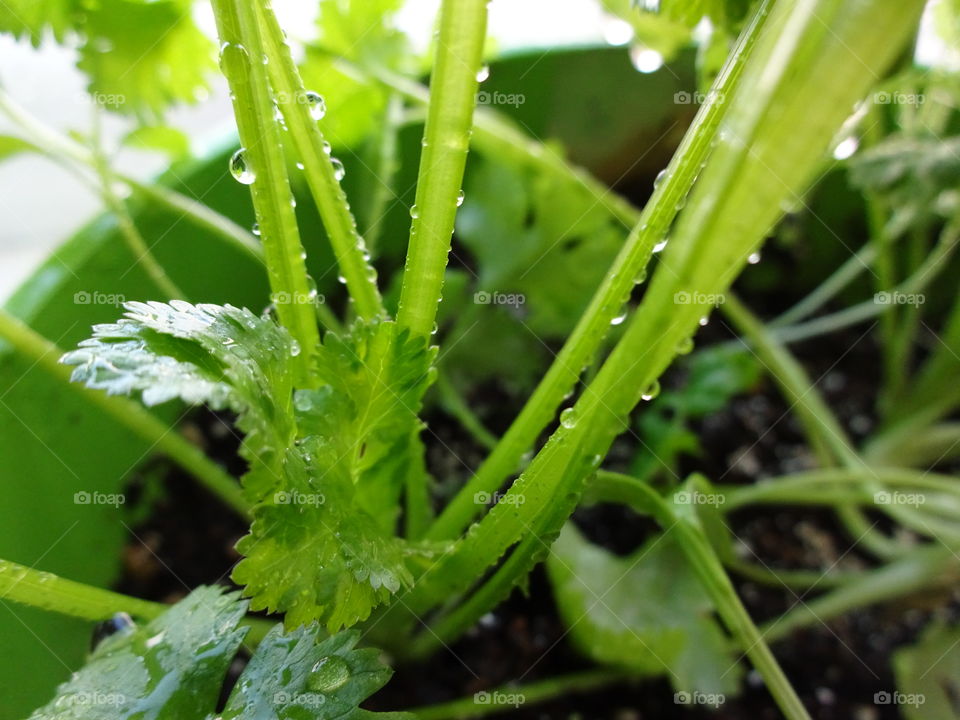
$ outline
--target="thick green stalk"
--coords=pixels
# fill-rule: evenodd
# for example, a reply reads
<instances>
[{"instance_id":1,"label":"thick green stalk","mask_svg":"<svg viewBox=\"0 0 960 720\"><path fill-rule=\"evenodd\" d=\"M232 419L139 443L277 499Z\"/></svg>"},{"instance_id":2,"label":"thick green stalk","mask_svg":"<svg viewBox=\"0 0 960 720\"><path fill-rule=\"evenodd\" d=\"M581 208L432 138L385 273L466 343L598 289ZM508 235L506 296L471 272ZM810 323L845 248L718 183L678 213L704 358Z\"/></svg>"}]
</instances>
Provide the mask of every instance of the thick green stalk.
<instances>
[{"instance_id":1,"label":"thick green stalk","mask_svg":"<svg viewBox=\"0 0 960 720\"><path fill-rule=\"evenodd\" d=\"M10 600L41 609L93 621L104 620L119 612L126 612L134 616L150 620L168 609L164 604L147 601L80 583L5 560L0 559L0 599Z\"/></svg>"},{"instance_id":2,"label":"thick green stalk","mask_svg":"<svg viewBox=\"0 0 960 720\"><path fill-rule=\"evenodd\" d=\"M276 121L259 24L253 6L243 0L213 0L212 4L221 43L220 64L230 86L235 117L242 147L232 169L250 188L264 251L270 284L279 319L299 344L301 351L294 360L300 386L308 386L319 336L314 307L316 290L307 273L294 208L294 200L289 183L279 127Z\"/></svg>"},{"instance_id":3,"label":"thick green stalk","mask_svg":"<svg viewBox=\"0 0 960 720\"><path fill-rule=\"evenodd\" d=\"M507 494L405 597L404 604L418 615L469 590L483 571L534 527L536 518L568 496L577 496L587 474L626 425L626 416L645 394L654 394L656 381L739 272L780 215L783 203L800 195L809 185L850 109L897 54L916 24L923 2L888 0L850 4L835 0L806 0L775 4L723 123L716 148L682 215L646 295L619 342L570 413ZM559 531L559 526L544 529L544 536Z\"/></svg>"},{"instance_id":4,"label":"thick green stalk","mask_svg":"<svg viewBox=\"0 0 960 720\"><path fill-rule=\"evenodd\" d=\"M729 99L735 90L768 15L771 2L765 2L760 8L717 78L707 100L701 107L643 211L587 308L546 374L504 436L468 483L443 511L428 535L435 539L455 536L477 515L481 507L471 501L477 492L491 492L497 489L509 475L517 470L521 459L553 417L564 398L575 385L583 369L597 353L614 319L618 316L647 265L656 243L663 239L706 160Z\"/></svg>"},{"instance_id":5,"label":"thick green stalk","mask_svg":"<svg viewBox=\"0 0 960 720\"><path fill-rule=\"evenodd\" d=\"M63 351L5 311L0 310L0 337L8 342L23 357L63 381L64 385L107 414L124 427L164 454L199 481L229 506L246 518L250 519L249 506L238 483L217 465L170 427L160 421L137 402L88 388L82 384L70 382L71 369L58 363Z\"/></svg>"},{"instance_id":6,"label":"thick green stalk","mask_svg":"<svg viewBox=\"0 0 960 720\"><path fill-rule=\"evenodd\" d=\"M468 150L478 83L477 76L481 66L487 15L487 0L443 0L440 13L436 58L431 80L431 96L425 127L409 243L397 318L400 327L409 329L415 336L429 337L433 330L441 293Z\"/></svg>"},{"instance_id":7,"label":"thick green stalk","mask_svg":"<svg viewBox=\"0 0 960 720\"><path fill-rule=\"evenodd\" d=\"M281 111L312 196L330 240L340 271L359 316L367 320L386 313L376 282L376 273L368 261L368 255L340 182L334 160L325 149L327 145L313 112L322 100L308 95L274 12L264 0L257 0L256 7L262 30L268 70L277 104Z\"/></svg>"}]
</instances>

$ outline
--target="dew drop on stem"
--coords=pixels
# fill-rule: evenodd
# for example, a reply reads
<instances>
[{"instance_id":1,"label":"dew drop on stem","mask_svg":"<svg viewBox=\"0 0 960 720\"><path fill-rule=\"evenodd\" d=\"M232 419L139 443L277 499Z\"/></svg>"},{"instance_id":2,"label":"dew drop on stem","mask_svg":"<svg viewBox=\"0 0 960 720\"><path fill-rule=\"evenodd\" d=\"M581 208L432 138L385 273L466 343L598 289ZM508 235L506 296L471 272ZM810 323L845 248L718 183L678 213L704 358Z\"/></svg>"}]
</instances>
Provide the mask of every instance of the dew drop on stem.
<instances>
[{"instance_id":1,"label":"dew drop on stem","mask_svg":"<svg viewBox=\"0 0 960 720\"><path fill-rule=\"evenodd\" d=\"M308 104L310 115L313 120L318 121L322 119L326 112L326 106L324 98L314 91L306 91L304 95Z\"/></svg>"},{"instance_id":2,"label":"dew drop on stem","mask_svg":"<svg viewBox=\"0 0 960 720\"><path fill-rule=\"evenodd\" d=\"M256 173L253 167L249 163L246 157L246 148L240 148L231 157L229 163L229 170L234 179L245 185L252 185L256 178Z\"/></svg>"},{"instance_id":3,"label":"dew drop on stem","mask_svg":"<svg viewBox=\"0 0 960 720\"><path fill-rule=\"evenodd\" d=\"M644 401L651 401L659 395L660 391L660 384L658 380L654 380L643 392L640 397Z\"/></svg>"},{"instance_id":4,"label":"dew drop on stem","mask_svg":"<svg viewBox=\"0 0 960 720\"><path fill-rule=\"evenodd\" d=\"M573 429L576 425L577 422L576 411L574 407L569 407L562 411L560 415L560 425L566 429Z\"/></svg>"},{"instance_id":5,"label":"dew drop on stem","mask_svg":"<svg viewBox=\"0 0 960 720\"><path fill-rule=\"evenodd\" d=\"M338 182L342 180L346 174L344 166L342 162L337 158L331 158L331 163L333 167L334 171L334 177Z\"/></svg>"}]
</instances>

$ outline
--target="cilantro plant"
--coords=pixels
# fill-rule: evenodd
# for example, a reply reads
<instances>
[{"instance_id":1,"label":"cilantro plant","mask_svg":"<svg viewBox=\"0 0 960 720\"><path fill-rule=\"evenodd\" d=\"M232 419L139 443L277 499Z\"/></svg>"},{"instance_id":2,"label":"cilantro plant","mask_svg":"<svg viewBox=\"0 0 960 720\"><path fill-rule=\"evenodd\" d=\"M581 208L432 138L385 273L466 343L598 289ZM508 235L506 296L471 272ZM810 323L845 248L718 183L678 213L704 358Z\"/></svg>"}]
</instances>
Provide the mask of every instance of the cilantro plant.
<instances>
[{"instance_id":1,"label":"cilantro plant","mask_svg":"<svg viewBox=\"0 0 960 720\"><path fill-rule=\"evenodd\" d=\"M943 342L907 377L922 319L899 307L885 317L883 429L857 449L785 344L883 312L876 302L809 319L869 266L877 266L877 292L920 292L957 244L956 142L940 140L952 123L944 109L929 132L887 132L882 118L863 132L877 139L850 163L851 178L867 198L871 235L869 245L799 304L766 326L732 295L731 287L784 214L810 191L877 81L899 67L924 5L916 0L659 3L659 13L625 2L605 3L638 37L667 54L677 51L706 17L716 29L698 64L705 98L642 211L487 107L475 108L485 71L487 0L443 0L427 89L414 80L420 63L389 24L400 3L320 2L321 36L299 64L268 1L212 0L220 68L229 86L239 142L228 163L231 176L250 190L256 225L253 234L197 200L165 186L139 183L114 169L98 128L90 137L62 137L0 93L0 108L20 130L3 141L5 153L40 151L76 171L97 190L155 289L56 361L55 346L8 313L0 313L0 335L20 354L74 384L69 386L191 474L250 524L231 576L238 592L202 586L170 608L4 562L0 567L0 593L18 602L91 620L135 616L93 651L88 661L33 718L362 718L372 714L358 707L390 677L370 642L402 661L422 659L459 639L515 590L543 560L572 643L605 669L529 688L537 698L638 677L666 675L677 692L734 696L750 663L786 718L811 717L767 644L792 629L902 592L897 577L924 588L950 565L959 539L956 478L924 471L957 445L952 356L960 345L960 305L949 310ZM175 151L183 139L158 121L167 105L202 93L205 72L208 44L184 0L83 2L5 4L0 27L22 38L74 37L92 93L125 96L121 109L144 123L128 142ZM737 558L726 520L739 507L782 503L828 505L881 563L850 578L828 575L829 592L758 629L738 594L730 574L807 589L820 581L801 571L773 572ZM819 463L816 469L745 486L725 487L698 473L680 480L681 459L699 450L694 424L758 381L762 368L773 376L800 422ZM263 314L184 292L146 242L117 186L177 214L264 267L271 298ZM381 191L348 203L343 163L330 152L346 138L377 136L368 158L382 178L392 173L403 114L424 117L409 232L396 278L380 278L372 262L389 252L379 219L386 201ZM445 497L429 472L423 408L432 386L487 452L463 485ZM562 341L546 371L505 357L497 323L453 296L512 287L531 303L529 326ZM150 408L177 401L233 413L247 467L239 482L135 400ZM619 504L663 528L629 556L621 558L590 542L569 519L577 508L599 503ZM499 439L472 413L463 388L513 370L528 400ZM294 186L312 199L347 299L342 309L326 305L312 276ZM650 445L624 473L604 463L640 405L639 430ZM718 304L741 340L694 353L694 337ZM924 685L918 658L941 649L930 634L895 661L903 682ZM931 542L913 548L877 530L867 514L878 510ZM454 232L480 265L474 289L462 268L448 266ZM228 667L244 642L252 656L224 703L217 704ZM883 503L884 494L909 490L931 501L918 509ZM687 387L659 390L662 375L677 362L689 372ZM457 717L472 711L456 703L416 710L420 718ZM590 239L555 251L566 233ZM908 262L901 262L899 237L912 241ZM92 712L79 698L106 697ZM247 610L283 620L275 627Z\"/></svg>"}]
</instances>

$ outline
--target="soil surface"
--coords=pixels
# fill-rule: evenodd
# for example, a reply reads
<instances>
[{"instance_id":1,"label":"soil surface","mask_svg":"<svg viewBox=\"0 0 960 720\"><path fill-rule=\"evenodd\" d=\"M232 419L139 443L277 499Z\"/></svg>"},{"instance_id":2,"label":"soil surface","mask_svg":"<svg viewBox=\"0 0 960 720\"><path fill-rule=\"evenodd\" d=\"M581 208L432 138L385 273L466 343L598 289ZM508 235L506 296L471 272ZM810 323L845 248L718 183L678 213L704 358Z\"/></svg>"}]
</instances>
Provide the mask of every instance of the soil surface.
<instances>
[{"instance_id":1,"label":"soil surface","mask_svg":"<svg viewBox=\"0 0 960 720\"><path fill-rule=\"evenodd\" d=\"M516 682L529 683L591 667L566 638L545 574L540 567L532 575L528 597L518 592L458 642L423 664L399 666L391 683L367 704L370 709L395 710L453 700ZM896 689L889 661L894 649L913 641L933 612L957 614L957 598L907 598L897 604L859 610L855 614L804 629L775 644L773 650L810 712L820 720L886 720L900 717L895 707L873 703L874 693ZM154 508L135 528L125 552L125 571L116 589L141 597L171 603L200 583L229 583L229 571L239 559L232 546L247 530L242 521L175 468L162 465L150 469L131 491ZM765 379L752 391L738 398L694 427L704 448L701 456L683 458L681 473L700 471L725 484L743 483L813 465L799 427L775 388ZM781 716L756 673L748 671L741 696L729 699L715 711L675 703L673 690L664 678L646 679L504 712L499 717L523 719L639 720L653 718L773 719ZM858 568L869 562L825 511L789 507L775 510L760 508L733 514L730 522L747 559L776 568ZM848 430L856 437L868 432L873 422L874 347L857 332L797 346L798 355ZM617 553L629 552L658 530L652 522L612 505L579 510L574 519L591 540ZM228 417L197 410L184 428L187 435L237 475L244 469L236 454L239 441ZM439 439L427 456L432 471L442 478L450 476L449 450L470 462L478 461L482 453L451 418L434 409L426 420ZM734 576L738 590L752 616L760 624L814 595L744 581ZM494 428L507 417L504 393L490 390L489 420ZM701 335L701 343L728 339L729 331L718 320ZM622 439L609 457L630 457L635 440ZM674 371L665 378L666 385L683 383L682 372ZM245 660L239 657L230 674L234 680Z\"/></svg>"}]
</instances>

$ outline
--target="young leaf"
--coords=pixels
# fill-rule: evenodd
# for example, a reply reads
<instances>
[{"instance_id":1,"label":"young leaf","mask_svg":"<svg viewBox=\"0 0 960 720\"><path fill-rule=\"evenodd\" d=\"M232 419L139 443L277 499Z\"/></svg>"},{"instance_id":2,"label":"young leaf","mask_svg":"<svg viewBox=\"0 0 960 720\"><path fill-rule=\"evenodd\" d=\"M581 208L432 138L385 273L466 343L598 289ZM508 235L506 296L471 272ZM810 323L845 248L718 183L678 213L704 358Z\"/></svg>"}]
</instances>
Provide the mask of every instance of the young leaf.
<instances>
[{"instance_id":1,"label":"young leaf","mask_svg":"<svg viewBox=\"0 0 960 720\"><path fill-rule=\"evenodd\" d=\"M406 544L395 536L397 502L408 469L420 467L417 409L429 381L432 355L425 342L398 331L394 322L358 323L344 339L329 333L318 353L320 385L316 390L300 390L296 396L297 424L304 439L284 457L282 482L275 494L255 509L252 530L237 546L245 556L234 572L234 580L245 585L254 608L285 612L288 627L321 618L332 631L367 618L373 608L413 581L405 559L426 549Z\"/></svg>"},{"instance_id":2,"label":"young leaf","mask_svg":"<svg viewBox=\"0 0 960 720\"><path fill-rule=\"evenodd\" d=\"M712 615L712 604L679 547L668 532L654 537L628 557L617 557L585 540L569 522L552 548L546 566L554 588L559 610L575 643L590 657L600 662L625 667L646 675L667 674L676 691L712 694L735 694L741 672L724 633Z\"/></svg>"},{"instance_id":3,"label":"young leaf","mask_svg":"<svg viewBox=\"0 0 960 720\"><path fill-rule=\"evenodd\" d=\"M938 621L929 625L915 645L898 650L893 657L893 665L900 697L895 699L906 720L956 720L960 715L960 626L947 627ZM887 704L893 702L892 694L888 692L877 693L875 701Z\"/></svg>"},{"instance_id":4,"label":"young leaf","mask_svg":"<svg viewBox=\"0 0 960 720\"><path fill-rule=\"evenodd\" d=\"M170 304L127 302L125 317L114 324L96 325L93 338L81 342L78 349L66 354L61 362L76 366L71 379L115 395L141 391L144 404L152 406L178 397L189 403L206 403L215 409L229 408L238 414L238 427L246 434L241 454L252 464L243 482L250 499L258 500L276 488L284 449L292 444L294 437L291 358L298 350L286 330L270 320L257 317L247 309L205 304L196 305L174 300Z\"/></svg>"},{"instance_id":5,"label":"young leaf","mask_svg":"<svg viewBox=\"0 0 960 720\"><path fill-rule=\"evenodd\" d=\"M235 593L223 594L220 588L202 587L145 626L108 637L95 650L86 665L58 688L54 699L31 715L29 720L112 720L123 717L151 717L160 720L205 718L215 710L220 686L245 634L237 625L246 608Z\"/></svg>"},{"instance_id":6,"label":"young leaf","mask_svg":"<svg viewBox=\"0 0 960 720\"><path fill-rule=\"evenodd\" d=\"M58 41L62 41L71 25L71 16L73 12L73 0L49 0L45 2L35 2L35 0L7 0L0 5L0 31L11 33L18 38L28 37L34 46L39 46L46 32L50 32Z\"/></svg>"}]
</instances>

